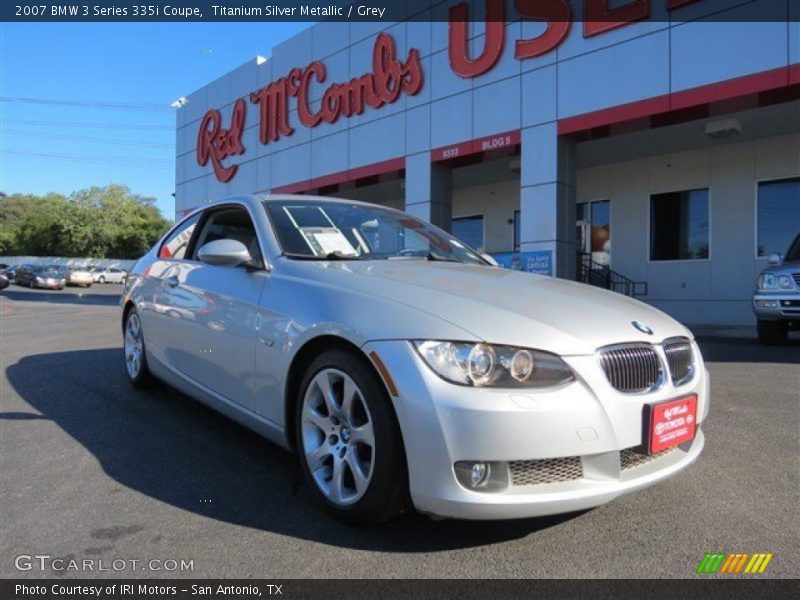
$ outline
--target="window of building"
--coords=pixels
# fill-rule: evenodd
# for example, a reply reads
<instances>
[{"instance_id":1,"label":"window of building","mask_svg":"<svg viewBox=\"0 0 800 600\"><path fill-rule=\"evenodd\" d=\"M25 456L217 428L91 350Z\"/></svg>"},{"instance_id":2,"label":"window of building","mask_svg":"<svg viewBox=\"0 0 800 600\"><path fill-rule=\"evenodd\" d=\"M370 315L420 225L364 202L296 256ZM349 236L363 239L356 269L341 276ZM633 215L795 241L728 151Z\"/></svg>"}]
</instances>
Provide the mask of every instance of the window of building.
<instances>
[{"instance_id":1,"label":"window of building","mask_svg":"<svg viewBox=\"0 0 800 600\"><path fill-rule=\"evenodd\" d=\"M184 259L186 250L194 230L200 217L201 213L197 213L186 220L174 229L167 238L162 245L159 252L159 258Z\"/></svg>"},{"instance_id":2,"label":"window of building","mask_svg":"<svg viewBox=\"0 0 800 600\"><path fill-rule=\"evenodd\" d=\"M451 233L459 240L476 250L484 248L484 217L481 215L476 216L453 218L451 222Z\"/></svg>"},{"instance_id":3,"label":"window of building","mask_svg":"<svg viewBox=\"0 0 800 600\"><path fill-rule=\"evenodd\" d=\"M652 261L705 259L709 258L709 189L697 189L693 190L657 194L650 196L650 257Z\"/></svg>"},{"instance_id":4,"label":"window of building","mask_svg":"<svg viewBox=\"0 0 800 600\"><path fill-rule=\"evenodd\" d=\"M520 210L514 211L513 226L513 252L519 252L521 247L520 228Z\"/></svg>"},{"instance_id":5,"label":"window of building","mask_svg":"<svg viewBox=\"0 0 800 600\"><path fill-rule=\"evenodd\" d=\"M757 210L758 220L757 247L758 257L765 257L773 253L785 254L794 238L800 231L800 177L791 178L758 183Z\"/></svg>"},{"instance_id":6,"label":"window of building","mask_svg":"<svg viewBox=\"0 0 800 600\"><path fill-rule=\"evenodd\" d=\"M576 203L576 228L577 240L581 253L591 255L592 260L601 265L611 265L611 243L610 200L598 200L589 202Z\"/></svg>"}]
</instances>

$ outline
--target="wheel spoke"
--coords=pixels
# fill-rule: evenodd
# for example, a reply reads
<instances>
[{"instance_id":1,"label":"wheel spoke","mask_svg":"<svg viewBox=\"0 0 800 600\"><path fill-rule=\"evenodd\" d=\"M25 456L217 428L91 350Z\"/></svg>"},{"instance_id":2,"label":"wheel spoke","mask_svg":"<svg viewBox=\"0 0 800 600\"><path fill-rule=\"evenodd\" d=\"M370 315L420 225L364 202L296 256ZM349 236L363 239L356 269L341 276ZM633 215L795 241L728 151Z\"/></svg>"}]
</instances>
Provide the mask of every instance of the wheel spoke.
<instances>
[{"instance_id":1,"label":"wheel spoke","mask_svg":"<svg viewBox=\"0 0 800 600\"><path fill-rule=\"evenodd\" d=\"M333 385L331 379L332 373L325 372L327 373L322 374L320 386L330 416L340 416L341 410L336 401Z\"/></svg>"},{"instance_id":2,"label":"wheel spoke","mask_svg":"<svg viewBox=\"0 0 800 600\"><path fill-rule=\"evenodd\" d=\"M358 443L374 448L374 434L372 428L371 422L369 422L357 428L351 428L351 443L354 444Z\"/></svg>"},{"instance_id":3,"label":"wheel spoke","mask_svg":"<svg viewBox=\"0 0 800 600\"><path fill-rule=\"evenodd\" d=\"M309 469L313 473L323 466L326 458L331 455L331 449L326 440L319 447L306 453L306 459Z\"/></svg>"},{"instance_id":4,"label":"wheel spoke","mask_svg":"<svg viewBox=\"0 0 800 600\"><path fill-rule=\"evenodd\" d=\"M354 403L358 401L358 389L352 379L347 376L344 380L343 391L343 395L341 409L341 414L347 423L352 424L353 422L353 415Z\"/></svg>"},{"instance_id":5,"label":"wheel spoke","mask_svg":"<svg viewBox=\"0 0 800 600\"><path fill-rule=\"evenodd\" d=\"M368 473L365 473L357 456L351 451L346 456L346 462L353 476L357 492L359 495L365 492L369 482Z\"/></svg>"},{"instance_id":6,"label":"wheel spoke","mask_svg":"<svg viewBox=\"0 0 800 600\"><path fill-rule=\"evenodd\" d=\"M329 417L324 416L311 407L306 403L303 408L303 421L305 422L314 424L325 436L330 432L332 425Z\"/></svg>"},{"instance_id":7,"label":"wheel spoke","mask_svg":"<svg viewBox=\"0 0 800 600\"><path fill-rule=\"evenodd\" d=\"M344 478L345 464L343 460L334 455L332 476L330 483L330 496L331 500L337 503L341 502L343 498L344 488Z\"/></svg>"}]
</instances>

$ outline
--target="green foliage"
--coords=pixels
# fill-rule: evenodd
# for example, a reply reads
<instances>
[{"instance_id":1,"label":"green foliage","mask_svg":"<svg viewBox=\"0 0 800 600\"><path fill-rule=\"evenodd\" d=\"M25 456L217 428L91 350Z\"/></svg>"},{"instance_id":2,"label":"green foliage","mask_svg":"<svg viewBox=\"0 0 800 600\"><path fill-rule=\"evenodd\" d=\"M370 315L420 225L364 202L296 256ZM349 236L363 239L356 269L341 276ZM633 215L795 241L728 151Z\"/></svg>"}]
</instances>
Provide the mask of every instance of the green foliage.
<instances>
[{"instance_id":1,"label":"green foliage","mask_svg":"<svg viewBox=\"0 0 800 600\"><path fill-rule=\"evenodd\" d=\"M113 184L103 187L95 187L75 192L68 197L53 192L42 196L19 194L0 197L0 255L14 255L80 257L132 259L140 257L157 241L170 225L157 208L153 198L132 194L129 188L122 185Z\"/></svg>"}]
</instances>

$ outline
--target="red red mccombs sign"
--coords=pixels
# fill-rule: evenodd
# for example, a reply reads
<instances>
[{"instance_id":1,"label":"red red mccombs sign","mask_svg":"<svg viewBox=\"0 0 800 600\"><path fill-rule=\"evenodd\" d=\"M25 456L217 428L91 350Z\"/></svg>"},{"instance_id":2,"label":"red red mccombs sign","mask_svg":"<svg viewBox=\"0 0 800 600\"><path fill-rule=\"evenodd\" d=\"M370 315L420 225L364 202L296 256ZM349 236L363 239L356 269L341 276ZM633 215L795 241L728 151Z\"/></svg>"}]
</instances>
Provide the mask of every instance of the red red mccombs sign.
<instances>
[{"instance_id":1,"label":"red red mccombs sign","mask_svg":"<svg viewBox=\"0 0 800 600\"><path fill-rule=\"evenodd\" d=\"M249 102L257 107L259 117L259 141L265 144L293 134L295 129L289 124L290 100L296 104L298 120L304 127L314 127L363 113L366 107L377 109L395 102L402 94L415 95L422 89L424 80L419 51L415 48L410 49L404 60L399 59L393 38L384 32L377 36L373 49L372 71L345 82L330 84L324 91L319 109L312 109L309 94L312 83L326 83L327 71L324 62L314 61L304 68L293 68L287 74L249 95ZM483 47L475 57L469 51L468 26L471 15L466 1L451 7L449 14L449 60L453 72L464 78L477 77L492 69L501 57L506 45L505 0L485 0L486 11ZM247 110L246 99L238 99L234 105L229 126L224 128L219 110L211 109L204 115L198 131L196 151L197 162L203 167L210 162L218 181L227 182L236 174L237 165L224 166L223 161L230 156L243 154L246 150L242 142ZM515 40L514 55L519 61L552 52L565 40L571 27L573 14L567 0L514 0L514 7L520 17L546 23L546 28L539 36L529 39ZM584 12L583 37L592 37L649 17L650 0L633 0L614 8L608 8L609 0L583 0ZM699 0L661 0L670 11Z\"/></svg>"},{"instance_id":2,"label":"red red mccombs sign","mask_svg":"<svg viewBox=\"0 0 800 600\"><path fill-rule=\"evenodd\" d=\"M312 81L324 83L327 76L325 64L316 60L304 68L294 68L285 76L250 94L250 102L259 107L259 139L262 144L277 140L282 136L291 136L294 130L289 123L289 98L296 100L298 119L305 127L315 127L322 122L335 123L341 116L346 118L363 113L366 107L378 108L396 101L402 94L415 95L421 90L423 82L419 51L411 48L404 62L398 59L394 40L389 34L382 33L377 36L373 50L373 71L344 83L333 83L324 92L320 107L316 112L310 107L309 94ZM197 142L197 161L203 167L210 160L217 179L225 183L234 176L238 166L223 167L222 161L229 156L245 152L241 139L244 128L246 105L242 98L235 102L229 129L222 126L220 112L215 109L209 110L201 121Z\"/></svg>"}]
</instances>

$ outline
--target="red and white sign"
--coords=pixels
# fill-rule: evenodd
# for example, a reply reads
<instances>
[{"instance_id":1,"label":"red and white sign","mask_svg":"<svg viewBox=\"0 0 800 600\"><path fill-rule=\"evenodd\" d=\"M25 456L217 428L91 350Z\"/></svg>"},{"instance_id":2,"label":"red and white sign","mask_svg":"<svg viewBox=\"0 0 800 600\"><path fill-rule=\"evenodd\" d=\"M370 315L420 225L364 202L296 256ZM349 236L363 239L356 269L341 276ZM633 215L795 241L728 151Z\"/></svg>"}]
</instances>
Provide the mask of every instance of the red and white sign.
<instances>
[{"instance_id":1,"label":"red and white sign","mask_svg":"<svg viewBox=\"0 0 800 600\"><path fill-rule=\"evenodd\" d=\"M651 455L693 439L696 431L697 407L697 396L693 394L686 397L657 404L650 407L649 435L648 450Z\"/></svg>"},{"instance_id":2,"label":"red and white sign","mask_svg":"<svg viewBox=\"0 0 800 600\"><path fill-rule=\"evenodd\" d=\"M302 68L293 68L285 75L249 95L249 101L257 107L259 117L259 142L265 144L293 134L295 129L289 123L290 99L294 101L300 125L311 128L360 114L368 107L377 109L397 101L402 94L415 95L422 89L424 81L420 51L411 47L404 61L398 57L394 39L383 31L376 37L372 59L372 71L344 82L330 84L323 93L319 107L315 111L309 98L312 84L326 82L327 70L323 62L315 61ZM460 77L475 78L491 70L499 61L506 46L506 15L505 0L485 0L485 32L476 52L471 52L469 4L462 2L450 8L448 50L451 70ZM197 136L196 158L201 167L211 162L217 180L228 182L238 170L235 164L223 165L223 159L246 152L242 140L247 110L244 98L235 103L230 125L226 128L217 109L210 109L202 119ZM570 31L573 15L568 0L514 0L514 9L521 18L545 23L545 30L537 37L514 40L514 57L520 61L552 52L563 43ZM583 0L583 37L592 37L649 17L651 0L631 0L609 8L610 0ZM433 160L443 160L518 143L508 139L508 133L433 151ZM672 11L700 0L661 0Z\"/></svg>"},{"instance_id":3,"label":"red and white sign","mask_svg":"<svg viewBox=\"0 0 800 600\"><path fill-rule=\"evenodd\" d=\"M310 104L311 82L324 83L327 77L325 64L316 60L304 68L294 68L286 75L250 94L249 101L259 108L259 141L265 144L293 134L295 129L289 124L290 98L295 99L298 118L302 125L311 128L318 126L321 122L334 123L341 117L347 118L363 113L366 107L377 108L396 102L402 94L415 96L423 87L423 73L419 51L413 47L403 62L398 58L394 39L384 32L377 36L373 49L372 71L347 82L329 84L323 94L319 108L315 113ZM223 166L221 161L232 155L242 155L245 150L241 139L245 126L246 104L240 97L235 103L230 127L223 128L220 112L215 109L209 110L202 119L197 137L196 156L198 164L204 166L211 160L217 180L228 182L237 170L237 165Z\"/></svg>"}]
</instances>

